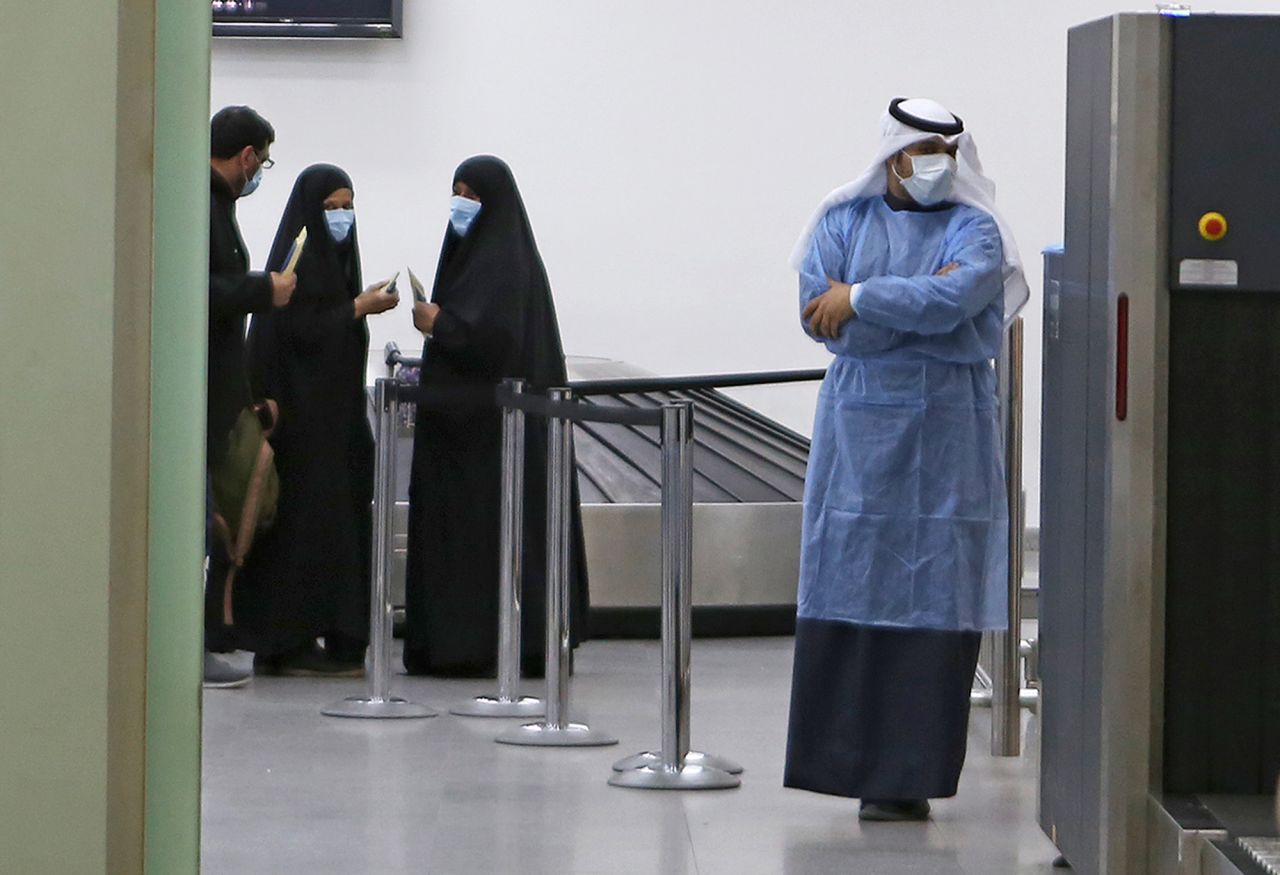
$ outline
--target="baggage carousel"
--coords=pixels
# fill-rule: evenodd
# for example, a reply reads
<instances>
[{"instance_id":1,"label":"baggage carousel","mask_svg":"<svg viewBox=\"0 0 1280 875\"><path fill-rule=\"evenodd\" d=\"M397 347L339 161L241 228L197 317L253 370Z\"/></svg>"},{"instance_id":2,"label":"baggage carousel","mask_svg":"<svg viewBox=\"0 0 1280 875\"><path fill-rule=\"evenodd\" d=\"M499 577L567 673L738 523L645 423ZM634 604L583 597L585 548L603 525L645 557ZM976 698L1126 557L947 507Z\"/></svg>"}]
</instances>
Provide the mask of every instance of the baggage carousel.
<instances>
[{"instance_id":1,"label":"baggage carousel","mask_svg":"<svg viewBox=\"0 0 1280 875\"><path fill-rule=\"evenodd\" d=\"M794 628L803 487L809 448L808 439L713 388L591 395L581 400L593 404L649 409L685 399L694 403L694 536L693 541L694 633L700 635L789 634ZM660 445L656 428L584 422L573 427L590 584L591 634L595 637L657 637L658 631L660 576ZM393 595L396 605L403 605L409 474L413 437L412 416L404 416L398 433ZM624 362L572 357L568 361L570 382L639 379L653 376Z\"/></svg>"}]
</instances>

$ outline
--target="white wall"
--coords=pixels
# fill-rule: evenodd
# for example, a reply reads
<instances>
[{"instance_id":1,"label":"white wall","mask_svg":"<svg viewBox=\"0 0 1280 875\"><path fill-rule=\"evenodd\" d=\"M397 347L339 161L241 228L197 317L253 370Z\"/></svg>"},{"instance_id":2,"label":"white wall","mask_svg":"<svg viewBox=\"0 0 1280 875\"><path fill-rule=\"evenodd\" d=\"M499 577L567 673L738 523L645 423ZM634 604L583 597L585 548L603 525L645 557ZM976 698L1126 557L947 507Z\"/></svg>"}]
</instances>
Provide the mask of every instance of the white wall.
<instances>
[{"instance_id":1,"label":"white wall","mask_svg":"<svg viewBox=\"0 0 1280 875\"><path fill-rule=\"evenodd\" d=\"M811 209L827 191L862 171L874 147L878 116L893 96L932 96L962 116L975 136L988 172L1000 184L999 202L1017 233L1034 294L1028 313L1025 468L1031 525L1039 515L1040 250L1061 238L1066 28L1122 9L1102 0L873 3L844 0L654 0L642 3L607 0L405 0L405 37L401 42L214 42L212 106L248 102L277 127L276 170L239 212L245 236L260 266L295 174L310 162L329 161L347 168L355 181L365 272L370 281L411 264L420 276L431 277L444 227L453 168L468 155L490 151L507 159L517 174L555 291L567 352L620 358L663 374L823 366L827 355L799 331L789 251ZM792 387L739 393L791 426L809 433L815 387ZM393 339L406 349L420 347L405 309L370 320L374 349ZM1277 9L1276 3L1232 0L1242 10Z\"/></svg>"}]
</instances>

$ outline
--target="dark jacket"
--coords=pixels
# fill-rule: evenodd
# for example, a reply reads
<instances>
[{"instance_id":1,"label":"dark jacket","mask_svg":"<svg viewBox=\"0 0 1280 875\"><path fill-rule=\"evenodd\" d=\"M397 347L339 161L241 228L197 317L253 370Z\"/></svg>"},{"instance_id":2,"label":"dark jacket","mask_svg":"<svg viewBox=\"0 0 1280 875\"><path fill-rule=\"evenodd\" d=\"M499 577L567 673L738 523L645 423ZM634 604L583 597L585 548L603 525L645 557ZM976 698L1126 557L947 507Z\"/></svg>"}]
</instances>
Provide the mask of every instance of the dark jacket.
<instances>
[{"instance_id":1,"label":"dark jacket","mask_svg":"<svg viewBox=\"0 0 1280 875\"><path fill-rule=\"evenodd\" d=\"M229 186L216 171L211 171L209 342L208 365L207 459L210 466L220 461L227 451L228 435L242 409L251 402L245 347L245 319L248 314L272 309L272 282L268 274L249 271L249 256L237 225L235 214L235 198Z\"/></svg>"}]
</instances>

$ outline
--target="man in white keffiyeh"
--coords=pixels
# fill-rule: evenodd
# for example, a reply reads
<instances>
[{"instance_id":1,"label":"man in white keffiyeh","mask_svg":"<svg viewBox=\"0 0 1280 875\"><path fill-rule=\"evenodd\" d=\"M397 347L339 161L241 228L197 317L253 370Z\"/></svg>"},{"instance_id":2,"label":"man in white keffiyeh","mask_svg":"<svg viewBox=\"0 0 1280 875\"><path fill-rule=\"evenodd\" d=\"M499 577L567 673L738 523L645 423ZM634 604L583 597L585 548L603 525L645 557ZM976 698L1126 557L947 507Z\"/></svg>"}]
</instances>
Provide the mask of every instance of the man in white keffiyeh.
<instances>
[{"instance_id":1,"label":"man in white keffiyeh","mask_svg":"<svg viewBox=\"0 0 1280 875\"><path fill-rule=\"evenodd\" d=\"M893 100L882 122L881 148L865 175L828 195L810 220L791 258L800 278L799 314L805 332L835 355L819 394L805 492L795 661L785 783L792 787L862 799L863 820L925 819L930 799L954 795L965 753L970 690L982 631L1002 628L1006 624L1008 522L994 368L1008 318L1027 300L1027 288L1012 239L993 205L994 186L983 176L976 149L961 120L932 100Z\"/></svg>"}]
</instances>

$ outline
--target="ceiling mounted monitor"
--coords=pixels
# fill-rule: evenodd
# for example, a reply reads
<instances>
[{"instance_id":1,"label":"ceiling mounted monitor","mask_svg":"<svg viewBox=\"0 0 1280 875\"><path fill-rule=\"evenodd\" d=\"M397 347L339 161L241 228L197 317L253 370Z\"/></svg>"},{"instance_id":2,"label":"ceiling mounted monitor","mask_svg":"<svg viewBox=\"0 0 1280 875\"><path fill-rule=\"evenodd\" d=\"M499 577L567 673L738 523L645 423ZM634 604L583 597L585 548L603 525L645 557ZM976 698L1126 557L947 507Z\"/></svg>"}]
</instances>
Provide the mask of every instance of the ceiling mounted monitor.
<instances>
[{"instance_id":1,"label":"ceiling mounted monitor","mask_svg":"<svg viewBox=\"0 0 1280 875\"><path fill-rule=\"evenodd\" d=\"M402 34L402 0L212 0L213 36L218 37L255 38L399 38Z\"/></svg>"}]
</instances>

